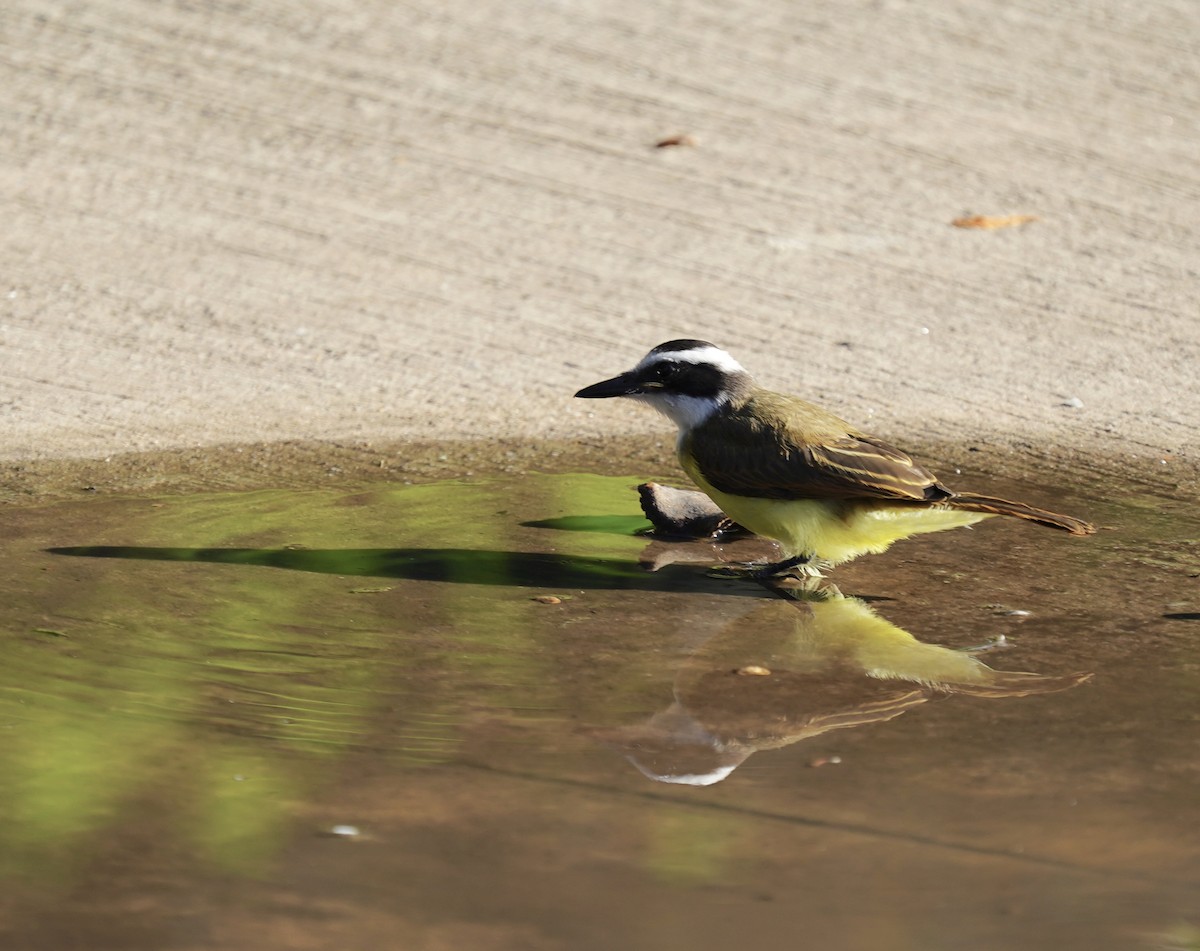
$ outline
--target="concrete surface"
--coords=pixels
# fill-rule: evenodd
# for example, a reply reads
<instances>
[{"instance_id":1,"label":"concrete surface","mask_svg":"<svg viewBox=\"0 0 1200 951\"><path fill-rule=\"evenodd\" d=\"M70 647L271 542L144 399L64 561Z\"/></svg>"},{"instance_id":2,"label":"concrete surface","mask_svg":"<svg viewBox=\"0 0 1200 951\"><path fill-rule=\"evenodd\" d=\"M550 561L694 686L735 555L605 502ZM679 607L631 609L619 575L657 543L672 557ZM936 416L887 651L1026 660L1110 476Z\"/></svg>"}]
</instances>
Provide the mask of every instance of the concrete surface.
<instances>
[{"instance_id":1,"label":"concrete surface","mask_svg":"<svg viewBox=\"0 0 1200 951\"><path fill-rule=\"evenodd\" d=\"M9 0L0 11L0 423L3 460L52 460L163 448L297 440L571 436L668 429L641 407L571 401L574 389L627 367L652 345L675 336L707 337L729 349L766 384L802 394L895 441L991 444L1053 455L1058 447L1141 464L1195 467L1199 445L1200 20L1192 0L1133 2L736 0L646 3L641 0L529 0L415 4L376 0L279 3ZM986 231L952 228L951 219L976 214L1036 214L1024 227ZM660 138L685 132L695 144L655 149Z\"/></svg>"}]
</instances>

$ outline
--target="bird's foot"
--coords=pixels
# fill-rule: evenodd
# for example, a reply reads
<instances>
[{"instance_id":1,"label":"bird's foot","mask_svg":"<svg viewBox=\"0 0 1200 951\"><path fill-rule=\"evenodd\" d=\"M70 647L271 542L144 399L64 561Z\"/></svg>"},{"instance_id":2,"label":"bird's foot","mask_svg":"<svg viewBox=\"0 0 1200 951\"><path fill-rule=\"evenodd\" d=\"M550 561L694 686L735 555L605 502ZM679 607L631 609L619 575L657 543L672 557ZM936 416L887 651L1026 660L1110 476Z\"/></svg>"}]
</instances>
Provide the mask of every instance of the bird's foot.
<instances>
[{"instance_id":1,"label":"bird's foot","mask_svg":"<svg viewBox=\"0 0 1200 951\"><path fill-rule=\"evenodd\" d=\"M762 580L758 583L785 600L805 602L820 602L844 600L844 596L838 587L821 576L798 578L794 575L785 575Z\"/></svg>"},{"instance_id":2,"label":"bird's foot","mask_svg":"<svg viewBox=\"0 0 1200 951\"><path fill-rule=\"evenodd\" d=\"M809 555L798 555L776 562L760 564L721 566L711 570L710 574L715 577L736 578L759 581L792 578L800 580L823 577L822 568L825 564Z\"/></svg>"},{"instance_id":3,"label":"bird's foot","mask_svg":"<svg viewBox=\"0 0 1200 951\"><path fill-rule=\"evenodd\" d=\"M753 576L757 580L762 580L790 576L802 578L818 578L823 576L821 570L825 564L811 555L801 554L784 559L780 561L759 566Z\"/></svg>"}]
</instances>

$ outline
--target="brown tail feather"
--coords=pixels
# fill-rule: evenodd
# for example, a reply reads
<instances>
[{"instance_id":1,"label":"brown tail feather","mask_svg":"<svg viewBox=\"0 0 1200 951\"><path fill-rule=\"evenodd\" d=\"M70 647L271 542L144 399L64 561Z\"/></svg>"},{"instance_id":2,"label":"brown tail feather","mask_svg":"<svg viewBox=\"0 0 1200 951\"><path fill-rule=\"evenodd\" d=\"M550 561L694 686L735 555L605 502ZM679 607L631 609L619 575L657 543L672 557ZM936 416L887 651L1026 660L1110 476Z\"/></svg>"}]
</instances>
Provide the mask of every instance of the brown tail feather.
<instances>
[{"instance_id":1,"label":"brown tail feather","mask_svg":"<svg viewBox=\"0 0 1200 951\"><path fill-rule=\"evenodd\" d=\"M961 510L1011 516L1035 522L1042 525L1063 530L1075 535L1084 535L1093 534L1096 529L1092 524L1073 517L1054 513L1022 503L1002 499L970 494L957 494L945 501L950 507Z\"/></svg>"}]
</instances>

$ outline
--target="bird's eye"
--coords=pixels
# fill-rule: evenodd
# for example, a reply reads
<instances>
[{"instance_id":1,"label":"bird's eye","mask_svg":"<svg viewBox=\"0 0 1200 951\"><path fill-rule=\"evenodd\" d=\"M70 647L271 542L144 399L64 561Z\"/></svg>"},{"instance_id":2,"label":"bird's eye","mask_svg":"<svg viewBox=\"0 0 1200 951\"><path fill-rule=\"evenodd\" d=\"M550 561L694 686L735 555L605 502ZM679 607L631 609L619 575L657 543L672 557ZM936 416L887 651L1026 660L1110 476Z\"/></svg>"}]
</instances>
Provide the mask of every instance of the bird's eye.
<instances>
[{"instance_id":1,"label":"bird's eye","mask_svg":"<svg viewBox=\"0 0 1200 951\"><path fill-rule=\"evenodd\" d=\"M659 380L664 381L673 377L677 372L679 368L678 364L671 362L661 362L656 367L656 375Z\"/></svg>"}]
</instances>

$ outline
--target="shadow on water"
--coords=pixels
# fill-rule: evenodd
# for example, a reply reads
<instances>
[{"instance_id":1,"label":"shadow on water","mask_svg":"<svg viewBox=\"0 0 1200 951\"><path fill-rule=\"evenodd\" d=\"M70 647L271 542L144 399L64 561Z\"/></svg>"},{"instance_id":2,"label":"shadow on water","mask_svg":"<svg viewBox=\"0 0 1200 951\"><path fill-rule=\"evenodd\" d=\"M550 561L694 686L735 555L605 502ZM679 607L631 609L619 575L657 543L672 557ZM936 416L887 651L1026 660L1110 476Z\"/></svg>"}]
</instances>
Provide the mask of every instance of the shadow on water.
<instances>
[{"instance_id":1,"label":"shadow on water","mask_svg":"<svg viewBox=\"0 0 1200 951\"><path fill-rule=\"evenodd\" d=\"M5 512L0 604L0 864L0 946L28 948L189 949L204 946L714 950L751 936L759 948L774 948L1151 947L1140 935L1188 935L1200 871L1196 706L1200 661L1194 630L1199 526L1187 508L1144 497L1108 503L1092 514L1112 532L1077 544L1026 526L997 524L920 540L836 570L837 589L782 599L752 583L708 577L709 564L757 557L752 544L646 544L631 478L528 476L508 481L86 501ZM1011 649L982 655L968 648L1004 641Z\"/></svg>"},{"instance_id":2,"label":"shadow on water","mask_svg":"<svg viewBox=\"0 0 1200 951\"><path fill-rule=\"evenodd\" d=\"M678 569L651 574L626 558L473 549L271 549L108 546L77 546L46 549L50 554L99 558L187 562L267 567L315 573L499 586L646 591L708 591L749 596L759 595L751 586L722 584L698 572Z\"/></svg>"}]
</instances>

